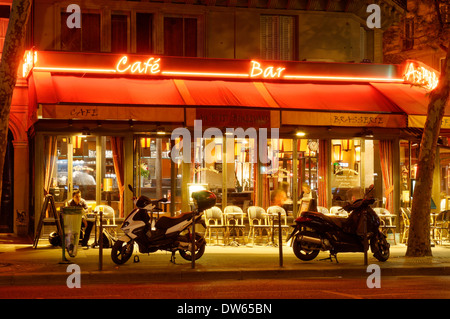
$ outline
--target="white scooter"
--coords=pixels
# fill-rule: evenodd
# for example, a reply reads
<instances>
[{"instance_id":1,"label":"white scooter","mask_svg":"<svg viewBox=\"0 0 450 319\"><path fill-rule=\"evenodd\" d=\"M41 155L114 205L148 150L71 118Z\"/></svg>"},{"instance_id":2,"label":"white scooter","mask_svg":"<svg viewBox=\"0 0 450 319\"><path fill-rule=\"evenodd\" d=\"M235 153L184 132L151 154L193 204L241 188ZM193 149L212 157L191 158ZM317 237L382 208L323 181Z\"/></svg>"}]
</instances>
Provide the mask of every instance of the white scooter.
<instances>
[{"instance_id":1,"label":"white scooter","mask_svg":"<svg viewBox=\"0 0 450 319\"><path fill-rule=\"evenodd\" d=\"M133 253L135 241L137 243L140 253L151 253L159 250L172 251L171 261L175 263L175 254L177 250L185 260L192 261L192 235L189 227L193 223L200 223L206 228L205 222L201 218L204 210L214 206L216 202L216 197L212 192L204 190L192 194L196 208L193 212L189 212L173 217L169 217L163 216L157 219L153 217L153 212L158 210L161 211L157 206L158 203L168 201L164 198L159 200L153 201L144 196L140 196L136 202L136 208L128 216L124 221L121 228L124 233L114 244L111 251L111 258L117 264L123 264L129 260ZM195 260L199 259L205 251L206 241L201 234L195 232ZM127 186L133 191L131 185Z\"/></svg>"}]
</instances>

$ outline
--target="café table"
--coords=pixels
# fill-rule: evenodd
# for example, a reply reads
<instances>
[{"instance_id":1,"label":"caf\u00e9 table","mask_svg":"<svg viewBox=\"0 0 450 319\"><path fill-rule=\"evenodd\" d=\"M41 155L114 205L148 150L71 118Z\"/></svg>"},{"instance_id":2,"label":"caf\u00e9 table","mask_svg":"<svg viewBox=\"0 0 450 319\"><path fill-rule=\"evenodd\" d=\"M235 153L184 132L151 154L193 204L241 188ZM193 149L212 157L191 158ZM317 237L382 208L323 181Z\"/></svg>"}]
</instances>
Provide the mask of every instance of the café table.
<instances>
[{"instance_id":1,"label":"caf\u00e9 table","mask_svg":"<svg viewBox=\"0 0 450 319\"><path fill-rule=\"evenodd\" d=\"M240 245L236 240L236 236L238 231L241 231L243 234L243 229L239 229L244 227L243 223L240 224L239 220L242 220L243 216L243 213L239 212L229 212L225 214L224 213L225 217L228 236L229 237L233 232L233 240L227 244L234 246L238 246Z\"/></svg>"}]
</instances>

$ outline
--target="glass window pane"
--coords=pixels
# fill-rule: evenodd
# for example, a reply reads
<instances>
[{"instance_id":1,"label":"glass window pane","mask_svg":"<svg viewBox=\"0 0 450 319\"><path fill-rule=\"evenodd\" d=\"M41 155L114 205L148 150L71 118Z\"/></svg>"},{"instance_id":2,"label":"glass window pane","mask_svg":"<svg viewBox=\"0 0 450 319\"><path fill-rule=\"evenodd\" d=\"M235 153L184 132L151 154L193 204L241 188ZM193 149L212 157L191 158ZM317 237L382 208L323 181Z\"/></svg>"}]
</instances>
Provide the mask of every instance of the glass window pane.
<instances>
[{"instance_id":1,"label":"glass window pane","mask_svg":"<svg viewBox=\"0 0 450 319\"><path fill-rule=\"evenodd\" d=\"M170 206L170 201L175 197L175 211L181 210L181 177L178 173L181 169L181 163L174 162L175 170L176 180L172 182L171 177L171 169L172 161L170 157L171 142L170 138L138 137L137 144L139 153L137 173L139 178L136 179L139 184L141 194L152 199L166 198L169 200L161 207L167 212L169 212ZM172 183L176 183L176 194L172 195Z\"/></svg>"},{"instance_id":2,"label":"glass window pane","mask_svg":"<svg viewBox=\"0 0 450 319\"><path fill-rule=\"evenodd\" d=\"M332 206L345 206L347 202L352 201L351 196L349 191L353 189L357 189L361 190L361 180L360 176L361 166L361 145L359 140L343 139L341 140L332 140L332 165L331 178L332 202ZM371 182L366 179L373 179L373 145L372 141L366 141L366 149L364 160L366 182Z\"/></svg>"},{"instance_id":3,"label":"glass window pane","mask_svg":"<svg viewBox=\"0 0 450 319\"><path fill-rule=\"evenodd\" d=\"M54 173L52 183L49 191L54 197L56 207L63 206L65 201L68 200L68 187L69 183L68 178L68 138L60 136L57 139L57 152L56 169Z\"/></svg>"},{"instance_id":4,"label":"glass window pane","mask_svg":"<svg viewBox=\"0 0 450 319\"><path fill-rule=\"evenodd\" d=\"M80 189L82 198L86 200L96 201L96 136L74 136L73 141L73 189Z\"/></svg>"},{"instance_id":5,"label":"glass window pane","mask_svg":"<svg viewBox=\"0 0 450 319\"><path fill-rule=\"evenodd\" d=\"M119 210L120 198L119 191L117 175L116 170L114 163L113 157L114 153L112 147L111 141L111 137L101 137L102 151L102 164L101 197L101 204L111 206L117 213Z\"/></svg>"}]
</instances>

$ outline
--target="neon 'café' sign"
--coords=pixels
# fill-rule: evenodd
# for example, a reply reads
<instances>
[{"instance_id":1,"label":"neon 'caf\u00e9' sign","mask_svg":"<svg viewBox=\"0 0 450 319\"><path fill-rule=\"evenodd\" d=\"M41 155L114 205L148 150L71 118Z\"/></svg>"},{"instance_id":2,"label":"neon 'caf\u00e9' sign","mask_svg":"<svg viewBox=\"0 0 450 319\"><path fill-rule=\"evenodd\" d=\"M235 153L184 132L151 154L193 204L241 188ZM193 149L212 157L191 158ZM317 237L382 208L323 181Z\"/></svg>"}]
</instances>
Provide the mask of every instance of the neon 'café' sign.
<instances>
[{"instance_id":1,"label":"neon 'caf\u00e9' sign","mask_svg":"<svg viewBox=\"0 0 450 319\"><path fill-rule=\"evenodd\" d=\"M431 90L437 86L439 75L436 71L419 62L413 61L407 61L404 67L388 65L341 63L329 63L325 65L310 63L288 61L274 61L202 59L191 59L167 57L154 57L106 55L102 60L102 65L98 64L98 59L94 62L84 58L81 67L78 62L80 54L71 53L63 55L58 52L45 52L27 51L24 56L22 76L27 77L31 70L38 71L45 71L54 73L113 74L140 76L179 77L254 79L312 81L323 81L372 82L409 83L416 84ZM362 68L369 71L360 72ZM385 71L379 72L379 67Z\"/></svg>"}]
</instances>

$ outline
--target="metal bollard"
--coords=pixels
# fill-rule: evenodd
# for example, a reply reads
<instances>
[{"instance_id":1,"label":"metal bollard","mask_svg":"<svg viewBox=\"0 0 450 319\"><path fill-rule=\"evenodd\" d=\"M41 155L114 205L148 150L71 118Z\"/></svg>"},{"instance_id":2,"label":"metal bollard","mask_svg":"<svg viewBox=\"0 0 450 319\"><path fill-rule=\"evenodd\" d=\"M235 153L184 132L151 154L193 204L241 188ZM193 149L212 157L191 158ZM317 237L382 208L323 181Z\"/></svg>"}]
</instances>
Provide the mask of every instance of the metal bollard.
<instances>
[{"instance_id":1,"label":"metal bollard","mask_svg":"<svg viewBox=\"0 0 450 319\"><path fill-rule=\"evenodd\" d=\"M192 221L191 246L191 267L193 270L195 267L195 230L195 212L194 215L192 217Z\"/></svg>"},{"instance_id":2,"label":"metal bollard","mask_svg":"<svg viewBox=\"0 0 450 319\"><path fill-rule=\"evenodd\" d=\"M367 266L368 264L368 247L367 228L367 217L366 212L363 212L363 217L362 215L363 221L363 233L364 237L363 241L364 253L364 265Z\"/></svg>"},{"instance_id":3,"label":"metal bollard","mask_svg":"<svg viewBox=\"0 0 450 319\"><path fill-rule=\"evenodd\" d=\"M280 267L283 267L283 255L282 242L282 238L281 221L281 213L279 210L278 215L278 219L279 237L279 244L278 242L279 248L279 263Z\"/></svg>"},{"instance_id":4,"label":"metal bollard","mask_svg":"<svg viewBox=\"0 0 450 319\"><path fill-rule=\"evenodd\" d=\"M100 221L99 219L99 271L103 270L102 269L103 260L102 256L103 250L103 230L102 221L103 215L103 211L100 207L99 217Z\"/></svg>"}]
</instances>

